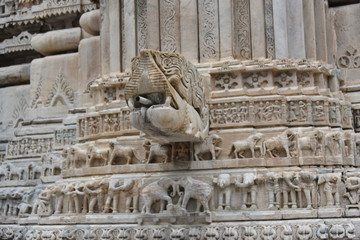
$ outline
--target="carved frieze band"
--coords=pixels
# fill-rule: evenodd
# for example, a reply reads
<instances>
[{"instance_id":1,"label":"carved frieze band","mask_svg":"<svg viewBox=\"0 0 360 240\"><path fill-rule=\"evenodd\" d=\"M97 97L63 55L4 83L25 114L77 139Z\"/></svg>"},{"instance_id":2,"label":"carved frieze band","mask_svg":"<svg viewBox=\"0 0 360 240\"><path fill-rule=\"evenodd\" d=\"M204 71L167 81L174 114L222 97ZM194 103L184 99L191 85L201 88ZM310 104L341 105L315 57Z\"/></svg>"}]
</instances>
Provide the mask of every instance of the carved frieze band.
<instances>
[{"instance_id":1,"label":"carved frieze band","mask_svg":"<svg viewBox=\"0 0 360 240\"><path fill-rule=\"evenodd\" d=\"M333 70L327 67L318 62L300 61L291 59L275 60L266 59L264 60L254 60L238 62L215 70L211 73L212 81L213 97L221 96L221 91L225 91L227 96L232 95L237 95L235 90L246 91L244 93L258 90L260 95L269 95L271 90L273 95L275 89L281 92L284 88L288 94L290 90L295 94L301 94L303 91L319 95L319 91L329 91L330 84L338 85L338 79L329 73ZM336 77L342 77L339 73Z\"/></svg>"},{"instance_id":2,"label":"carved frieze band","mask_svg":"<svg viewBox=\"0 0 360 240\"><path fill-rule=\"evenodd\" d=\"M9 53L16 52L32 50L34 49L31 46L31 40L33 36L33 35L26 31L25 31L16 36L15 36L11 39L7 39L0 43L0 54L5 54Z\"/></svg>"},{"instance_id":3,"label":"carved frieze band","mask_svg":"<svg viewBox=\"0 0 360 240\"><path fill-rule=\"evenodd\" d=\"M54 131L54 147L56 148L65 146L70 145L74 145L76 140L76 128L66 128L62 129L58 129Z\"/></svg>"},{"instance_id":4,"label":"carved frieze band","mask_svg":"<svg viewBox=\"0 0 360 240\"><path fill-rule=\"evenodd\" d=\"M340 222L330 221L320 221L300 221L296 223L283 221L276 221L270 224L263 223L251 224L235 224L231 223L219 224L213 224L209 226L189 226L185 225L175 226L170 225L164 226L138 226L134 227L122 226L85 226L77 225L69 227L57 226L58 227L39 226L26 228L9 225L5 225L0 228L2 234L0 239L15 239L19 240L26 239L76 239L80 240L93 239L115 239L138 240L201 240L227 240L244 239L249 240L262 239L266 240L279 239L284 239L288 240L293 239L311 240L328 239L353 239L356 235L357 223L350 220L345 220Z\"/></svg>"},{"instance_id":5,"label":"carved frieze band","mask_svg":"<svg viewBox=\"0 0 360 240\"><path fill-rule=\"evenodd\" d=\"M25 137L25 138L10 140L7 145L6 157L9 158L19 158L23 157L40 156L41 154L51 152L53 149L53 137L38 138L29 137Z\"/></svg>"},{"instance_id":6,"label":"carved frieze band","mask_svg":"<svg viewBox=\"0 0 360 240\"><path fill-rule=\"evenodd\" d=\"M241 59L249 59L252 57L251 48L251 34L250 11L250 0L233 0L234 18L234 57Z\"/></svg>"},{"instance_id":7,"label":"carved frieze band","mask_svg":"<svg viewBox=\"0 0 360 240\"><path fill-rule=\"evenodd\" d=\"M68 14L70 13L91 11L97 8L96 4L88 0L60 0L62 1L55 0L33 1L16 1L16 4L14 1L0 2L0 6L2 5L3 12L0 23L0 29L10 25L32 24L37 23L41 24L40 19L48 18L48 17Z\"/></svg>"},{"instance_id":8,"label":"carved frieze band","mask_svg":"<svg viewBox=\"0 0 360 240\"><path fill-rule=\"evenodd\" d=\"M32 7L32 11L35 17L40 19L50 17L50 16L66 14L80 12L90 11L96 9L96 4L93 3L89 0L64 0L60 1L56 0L45 0L40 3L42 4L34 5Z\"/></svg>"},{"instance_id":9,"label":"carved frieze band","mask_svg":"<svg viewBox=\"0 0 360 240\"><path fill-rule=\"evenodd\" d=\"M110 112L102 112L95 115L88 116L79 118L78 120L77 129L78 136L81 140L89 138L103 134L110 134L115 135L127 133L138 133L138 131L131 126L129 118L130 110L126 107L119 110Z\"/></svg>"},{"instance_id":10,"label":"carved frieze band","mask_svg":"<svg viewBox=\"0 0 360 240\"><path fill-rule=\"evenodd\" d=\"M43 187L26 188L22 187L14 188L2 188L3 196L0 200L4 209L0 213L0 218L7 219L17 217L24 222L27 219L42 224L64 224L63 220L67 219L66 224L96 221L115 223L122 217L121 223L137 223L145 225L162 225L162 223L185 224L189 225L221 222L231 215L232 221L246 222L263 220L262 214L267 214L267 220L292 219L302 216L302 218L327 218L354 217L360 215L359 198L360 173L355 171L333 173L310 171L264 171L248 171L225 172L217 174L207 174L183 177L170 175L150 178L137 176L127 177L120 176L88 178L57 182ZM93 220L84 216L94 216ZM78 217L72 220L74 216Z\"/></svg>"},{"instance_id":11,"label":"carved frieze band","mask_svg":"<svg viewBox=\"0 0 360 240\"><path fill-rule=\"evenodd\" d=\"M259 97L230 99L224 99L212 100L210 103L210 115L211 127L216 128L220 127L249 126L268 126L269 124L276 125L298 126L309 125L316 126L321 125L336 126L340 126L344 128L352 128L352 115L350 102L324 97L299 96L293 97L276 96L278 97Z\"/></svg>"}]
</instances>

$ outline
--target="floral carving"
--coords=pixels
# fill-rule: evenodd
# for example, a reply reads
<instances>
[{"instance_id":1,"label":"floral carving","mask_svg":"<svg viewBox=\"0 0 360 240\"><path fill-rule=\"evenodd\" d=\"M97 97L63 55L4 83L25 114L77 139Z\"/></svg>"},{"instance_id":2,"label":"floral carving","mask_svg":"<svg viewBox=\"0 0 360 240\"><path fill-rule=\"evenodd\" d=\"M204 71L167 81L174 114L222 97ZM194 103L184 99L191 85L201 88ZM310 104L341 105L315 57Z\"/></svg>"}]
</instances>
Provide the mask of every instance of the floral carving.
<instances>
[{"instance_id":1,"label":"floral carving","mask_svg":"<svg viewBox=\"0 0 360 240\"><path fill-rule=\"evenodd\" d=\"M339 68L351 68L349 69L355 68L359 68L360 66L360 56L358 52L358 50L351 46L350 46L345 49L345 53L343 55L339 56L336 63Z\"/></svg>"},{"instance_id":2,"label":"floral carving","mask_svg":"<svg viewBox=\"0 0 360 240\"><path fill-rule=\"evenodd\" d=\"M236 81L237 77L237 76L235 73L231 72L227 73L220 73L215 75L215 88L218 90L227 90L236 88L238 86L238 82Z\"/></svg>"},{"instance_id":3,"label":"floral carving","mask_svg":"<svg viewBox=\"0 0 360 240\"><path fill-rule=\"evenodd\" d=\"M61 70L56 78L53 86L52 89L48 95L48 98L45 104L45 106L56 106L60 101L62 105L71 106L74 102L74 92L70 87L65 79L63 74Z\"/></svg>"}]
</instances>

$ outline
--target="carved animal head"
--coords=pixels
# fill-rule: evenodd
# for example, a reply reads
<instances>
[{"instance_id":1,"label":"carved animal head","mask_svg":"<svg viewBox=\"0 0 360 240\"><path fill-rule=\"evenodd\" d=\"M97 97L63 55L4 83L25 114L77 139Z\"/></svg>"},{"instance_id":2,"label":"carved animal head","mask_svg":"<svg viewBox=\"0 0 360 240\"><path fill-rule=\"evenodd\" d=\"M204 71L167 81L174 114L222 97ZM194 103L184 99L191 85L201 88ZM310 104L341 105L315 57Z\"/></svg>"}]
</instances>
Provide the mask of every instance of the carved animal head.
<instances>
[{"instance_id":1,"label":"carved animal head","mask_svg":"<svg viewBox=\"0 0 360 240\"><path fill-rule=\"evenodd\" d=\"M208 137L211 139L211 143L214 145L217 145L222 142L222 138L216 134L212 134Z\"/></svg>"},{"instance_id":2,"label":"carved animal head","mask_svg":"<svg viewBox=\"0 0 360 240\"><path fill-rule=\"evenodd\" d=\"M229 174L221 174L218 176L218 180L217 183L220 188L222 188L230 186L231 182L231 178Z\"/></svg>"}]
</instances>

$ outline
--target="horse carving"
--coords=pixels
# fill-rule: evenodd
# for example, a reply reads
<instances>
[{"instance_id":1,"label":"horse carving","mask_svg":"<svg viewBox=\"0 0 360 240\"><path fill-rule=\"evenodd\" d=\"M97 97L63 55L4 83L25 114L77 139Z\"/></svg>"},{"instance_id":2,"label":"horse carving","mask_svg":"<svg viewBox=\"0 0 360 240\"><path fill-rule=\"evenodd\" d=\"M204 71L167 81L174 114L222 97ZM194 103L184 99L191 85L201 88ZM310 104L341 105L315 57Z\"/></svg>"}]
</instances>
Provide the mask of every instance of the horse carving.
<instances>
[{"instance_id":1,"label":"horse carving","mask_svg":"<svg viewBox=\"0 0 360 240\"><path fill-rule=\"evenodd\" d=\"M251 135L247 138L245 140L241 140L233 142L229 156L232 157L234 154L235 158L236 159L241 158L245 158L244 154L246 150L250 150L252 155L251 156L253 159L255 156L255 152L256 144L262 139L264 135L260 133L256 133L256 134Z\"/></svg>"},{"instance_id":2,"label":"horse carving","mask_svg":"<svg viewBox=\"0 0 360 240\"><path fill-rule=\"evenodd\" d=\"M278 157L280 157L278 153L275 151L284 150L286 153L286 157L291 157L289 149L290 141L289 139L294 139L294 135L290 130L286 130L281 134L279 136L270 138L263 141L263 154L261 154L265 157L267 152L269 154L271 158Z\"/></svg>"},{"instance_id":3,"label":"horse carving","mask_svg":"<svg viewBox=\"0 0 360 240\"><path fill-rule=\"evenodd\" d=\"M199 143L194 143L194 156L196 161L203 160L204 160L202 156L202 155L207 153L210 152L211 154L212 160L216 160L222 149L221 148L217 146L222 140L217 134L212 134L206 138L203 142Z\"/></svg>"}]
</instances>

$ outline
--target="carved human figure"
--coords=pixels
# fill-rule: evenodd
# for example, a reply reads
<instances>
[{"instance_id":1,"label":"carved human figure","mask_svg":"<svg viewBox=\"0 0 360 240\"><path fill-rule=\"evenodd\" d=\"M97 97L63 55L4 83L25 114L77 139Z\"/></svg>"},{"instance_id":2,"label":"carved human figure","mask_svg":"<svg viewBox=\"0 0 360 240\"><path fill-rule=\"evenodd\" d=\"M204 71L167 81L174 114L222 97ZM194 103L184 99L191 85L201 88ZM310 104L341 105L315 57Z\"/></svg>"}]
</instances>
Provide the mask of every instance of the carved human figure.
<instances>
[{"instance_id":1,"label":"carved human figure","mask_svg":"<svg viewBox=\"0 0 360 240\"><path fill-rule=\"evenodd\" d=\"M341 147L341 137L339 132L328 132L330 133L326 133L324 137L325 150L329 150L328 151L332 157L338 156L342 152L340 151Z\"/></svg>"},{"instance_id":2,"label":"carved human figure","mask_svg":"<svg viewBox=\"0 0 360 240\"><path fill-rule=\"evenodd\" d=\"M318 185L323 185L323 191L325 195L326 201L326 206L332 206L337 205L335 206L340 206L339 187L339 186L341 179L339 175L335 173L327 173L329 174L324 174L319 177L318 181Z\"/></svg>"},{"instance_id":3,"label":"carved human figure","mask_svg":"<svg viewBox=\"0 0 360 240\"><path fill-rule=\"evenodd\" d=\"M297 208L297 205L296 196L298 192L299 194L301 190L300 186L299 177L297 173L293 172L283 172L282 177L281 185L283 198L283 208L285 209L291 206L291 208ZM289 204L289 194L291 200Z\"/></svg>"},{"instance_id":4,"label":"carved human figure","mask_svg":"<svg viewBox=\"0 0 360 240\"><path fill-rule=\"evenodd\" d=\"M269 101L268 100L265 104L264 111L264 116L266 121L272 121L274 116L274 105Z\"/></svg>"},{"instance_id":5,"label":"carved human figure","mask_svg":"<svg viewBox=\"0 0 360 240\"><path fill-rule=\"evenodd\" d=\"M242 103L241 103L239 112L240 114L240 122L244 122L248 120L248 108L245 102L244 102Z\"/></svg>"},{"instance_id":6,"label":"carved human figure","mask_svg":"<svg viewBox=\"0 0 360 240\"><path fill-rule=\"evenodd\" d=\"M231 210L231 205L230 207L231 201L232 189L230 188L231 182L231 178L230 174L219 174L217 178L214 178L214 182L218 188L218 206L217 210L221 210L219 211L226 210Z\"/></svg>"},{"instance_id":7,"label":"carved human figure","mask_svg":"<svg viewBox=\"0 0 360 240\"><path fill-rule=\"evenodd\" d=\"M244 154L246 150L250 150L251 152L251 157L254 158L255 156L255 150L257 149L257 143L262 139L264 135L260 133L256 133L249 136L249 137L244 140L241 140L233 142L231 148L229 156L231 157L235 156L235 159L241 158L245 158ZM261 147L258 147L259 148L261 149Z\"/></svg>"},{"instance_id":8,"label":"carved human figure","mask_svg":"<svg viewBox=\"0 0 360 240\"><path fill-rule=\"evenodd\" d=\"M202 156L202 155L210 152L211 154L211 159L214 160L218 157L222 149L223 148L218 147L218 144L220 144L222 140L222 138L216 134L211 134L202 142L198 143L194 143L194 156L196 161L203 160L204 160Z\"/></svg>"},{"instance_id":9,"label":"carved human figure","mask_svg":"<svg viewBox=\"0 0 360 240\"><path fill-rule=\"evenodd\" d=\"M308 209L312 209L312 202L314 187L314 180L316 179L316 175L315 174L310 172L303 171L299 173L300 181L301 188L304 193L306 202L306 208Z\"/></svg>"},{"instance_id":10,"label":"carved human figure","mask_svg":"<svg viewBox=\"0 0 360 240\"><path fill-rule=\"evenodd\" d=\"M295 102L291 101L290 103L289 101L289 119L288 117L289 122L293 122L297 120L298 111Z\"/></svg>"},{"instance_id":11,"label":"carved human figure","mask_svg":"<svg viewBox=\"0 0 360 240\"><path fill-rule=\"evenodd\" d=\"M314 115L313 116L315 121L320 121L324 120L325 113L324 111L324 107L322 103L320 101L316 101L314 107L313 106L314 111Z\"/></svg>"},{"instance_id":12,"label":"carved human figure","mask_svg":"<svg viewBox=\"0 0 360 240\"><path fill-rule=\"evenodd\" d=\"M332 104L330 104L329 107L329 117L330 123L334 123L333 124L337 122L337 113L336 104L334 103Z\"/></svg>"},{"instance_id":13,"label":"carved human figure","mask_svg":"<svg viewBox=\"0 0 360 240\"><path fill-rule=\"evenodd\" d=\"M349 157L354 155L354 143L355 141L353 136L352 133L348 132L346 132L343 134L344 150L344 156Z\"/></svg>"},{"instance_id":14,"label":"carved human figure","mask_svg":"<svg viewBox=\"0 0 360 240\"><path fill-rule=\"evenodd\" d=\"M307 115L307 106L305 102L303 101L299 101L299 115L298 113L299 119L297 120L302 121L306 121L308 113Z\"/></svg>"},{"instance_id":15,"label":"carved human figure","mask_svg":"<svg viewBox=\"0 0 360 240\"><path fill-rule=\"evenodd\" d=\"M257 106L255 113L255 115L256 119L260 122L266 120L265 117L265 107L263 102L261 100Z\"/></svg>"},{"instance_id":16,"label":"carved human figure","mask_svg":"<svg viewBox=\"0 0 360 240\"><path fill-rule=\"evenodd\" d=\"M281 120L282 116L281 116L282 114L280 101L276 100L274 104L273 105L273 112L275 120Z\"/></svg>"},{"instance_id":17,"label":"carved human figure","mask_svg":"<svg viewBox=\"0 0 360 240\"><path fill-rule=\"evenodd\" d=\"M88 126L89 134L97 134L98 132L98 127L96 119L94 117L90 117L88 120Z\"/></svg>"},{"instance_id":18,"label":"carved human figure","mask_svg":"<svg viewBox=\"0 0 360 240\"><path fill-rule=\"evenodd\" d=\"M268 192L268 208L271 209L278 209L280 208L280 204L281 190L279 182L280 177L278 174L271 172L265 174L265 185Z\"/></svg>"},{"instance_id":19,"label":"carved human figure","mask_svg":"<svg viewBox=\"0 0 360 240\"><path fill-rule=\"evenodd\" d=\"M352 204L359 204L360 202L360 197L359 199L360 193L360 178L358 177L352 176L354 177L347 177L345 181L345 187L347 192L344 195L344 197L348 199L351 205Z\"/></svg>"},{"instance_id":20,"label":"carved human figure","mask_svg":"<svg viewBox=\"0 0 360 240\"><path fill-rule=\"evenodd\" d=\"M107 132L111 131L111 120L108 114L107 113L104 117L103 122L103 128L105 132Z\"/></svg>"},{"instance_id":21,"label":"carved human figure","mask_svg":"<svg viewBox=\"0 0 360 240\"><path fill-rule=\"evenodd\" d=\"M52 214L53 212L53 207L51 202L53 189L54 189L55 185L49 185L40 193L38 199L39 199L38 206L38 215L41 216L48 216Z\"/></svg>"},{"instance_id":22,"label":"carved human figure","mask_svg":"<svg viewBox=\"0 0 360 240\"><path fill-rule=\"evenodd\" d=\"M236 123L234 122L239 122L239 119L240 117L238 113L238 109L235 103L233 102L232 101L230 108L229 113L231 121L229 122Z\"/></svg>"},{"instance_id":23,"label":"carved human figure","mask_svg":"<svg viewBox=\"0 0 360 240\"><path fill-rule=\"evenodd\" d=\"M259 176L257 176L253 173L246 173L241 176L238 177L240 178L235 179L235 186L241 189L242 191L242 202L241 209L244 210L248 208L249 205L251 210L252 209L257 209L257 201L258 185L262 182L262 178ZM249 199L250 197L250 201L249 203Z\"/></svg>"}]
</instances>

